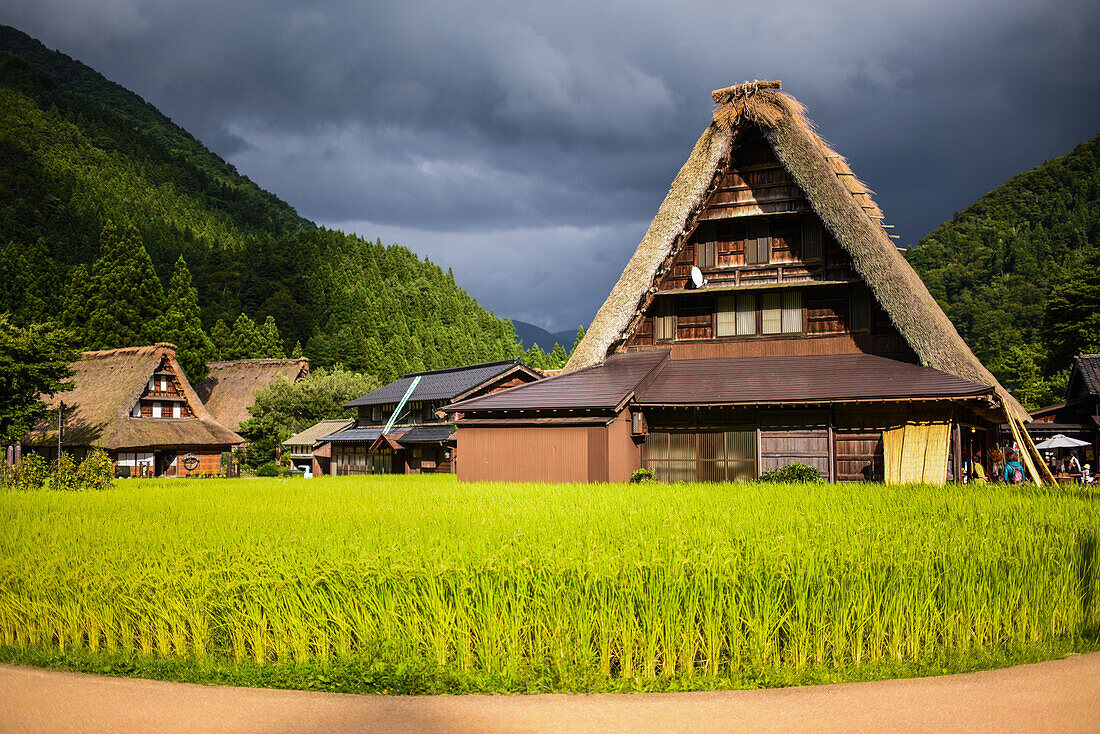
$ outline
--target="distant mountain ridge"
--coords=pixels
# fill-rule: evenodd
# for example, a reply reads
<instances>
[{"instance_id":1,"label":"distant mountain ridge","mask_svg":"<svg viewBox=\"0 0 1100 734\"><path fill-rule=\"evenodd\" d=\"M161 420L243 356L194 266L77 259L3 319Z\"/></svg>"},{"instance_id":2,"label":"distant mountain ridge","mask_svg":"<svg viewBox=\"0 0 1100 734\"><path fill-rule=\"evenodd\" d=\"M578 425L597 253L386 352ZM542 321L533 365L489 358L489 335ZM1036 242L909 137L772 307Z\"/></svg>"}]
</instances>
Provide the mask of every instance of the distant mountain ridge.
<instances>
[{"instance_id":1,"label":"distant mountain ridge","mask_svg":"<svg viewBox=\"0 0 1100 734\"><path fill-rule=\"evenodd\" d=\"M536 325L511 318L517 338L527 350L536 344L543 351L549 353L553 348L556 342L569 352L572 348L577 334L576 330L568 330L552 333Z\"/></svg>"}]
</instances>

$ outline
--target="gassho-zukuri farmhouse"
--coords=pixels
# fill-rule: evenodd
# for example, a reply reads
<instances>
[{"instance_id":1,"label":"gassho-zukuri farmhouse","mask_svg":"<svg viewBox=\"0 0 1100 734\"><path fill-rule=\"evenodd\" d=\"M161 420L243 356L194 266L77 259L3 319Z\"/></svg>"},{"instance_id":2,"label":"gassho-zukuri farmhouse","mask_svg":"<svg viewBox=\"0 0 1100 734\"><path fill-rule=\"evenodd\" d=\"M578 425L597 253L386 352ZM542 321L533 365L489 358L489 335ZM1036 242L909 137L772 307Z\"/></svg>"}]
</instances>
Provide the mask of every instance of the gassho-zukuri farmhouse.
<instances>
[{"instance_id":1,"label":"gassho-zukuri farmhouse","mask_svg":"<svg viewBox=\"0 0 1100 734\"><path fill-rule=\"evenodd\" d=\"M941 482L962 479L973 461L990 468L999 425L1007 423L1020 446L1034 447L1021 424L1031 418L973 354L890 238L880 210L842 157L821 141L797 100L780 91L778 82L759 82L715 90L716 112L671 186L650 227L561 375L446 406L457 424L457 474L462 480L623 481L640 467L652 468L659 480L720 481L752 479L769 469L799 462L817 467L828 481Z\"/></svg>"}]
</instances>

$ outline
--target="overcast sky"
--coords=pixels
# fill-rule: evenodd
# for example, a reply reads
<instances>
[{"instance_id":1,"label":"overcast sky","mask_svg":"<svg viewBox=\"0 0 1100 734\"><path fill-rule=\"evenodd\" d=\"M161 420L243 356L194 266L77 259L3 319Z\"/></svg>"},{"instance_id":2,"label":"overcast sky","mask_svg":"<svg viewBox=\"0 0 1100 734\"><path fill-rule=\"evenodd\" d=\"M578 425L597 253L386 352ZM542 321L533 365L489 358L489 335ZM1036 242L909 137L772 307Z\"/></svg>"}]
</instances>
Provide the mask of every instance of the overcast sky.
<instances>
[{"instance_id":1,"label":"overcast sky","mask_svg":"<svg viewBox=\"0 0 1100 734\"><path fill-rule=\"evenodd\" d=\"M821 131L872 188L902 243L911 243L1011 176L1061 154L1100 132L1100 2L955 0L855 1L602 3L596 2L361 2L296 3L273 0L0 0L0 19L73 56L141 95L252 179L319 224L405 245L447 268L486 309L556 330L586 326L618 277L711 113L710 90L747 79L777 79L806 106Z\"/></svg>"}]
</instances>

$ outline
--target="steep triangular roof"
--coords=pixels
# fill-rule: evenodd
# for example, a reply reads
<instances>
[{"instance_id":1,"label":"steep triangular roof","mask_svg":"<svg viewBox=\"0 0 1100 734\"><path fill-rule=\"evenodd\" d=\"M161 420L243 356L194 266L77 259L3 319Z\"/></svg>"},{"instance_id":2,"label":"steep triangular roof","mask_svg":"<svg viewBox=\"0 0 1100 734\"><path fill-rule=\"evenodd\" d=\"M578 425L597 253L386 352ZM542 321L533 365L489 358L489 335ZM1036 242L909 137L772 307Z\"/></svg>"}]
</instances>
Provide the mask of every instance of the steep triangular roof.
<instances>
[{"instance_id":1,"label":"steep triangular roof","mask_svg":"<svg viewBox=\"0 0 1100 734\"><path fill-rule=\"evenodd\" d=\"M166 342L153 345L84 352L79 360L71 365L73 390L57 393L45 402L55 411L62 400L66 405L64 441L66 445L91 445L113 450L132 447L232 445L242 443L244 439L215 420L205 408L175 359L175 346ZM130 412L143 394L150 378L165 359L178 380L182 391L194 414L193 418L133 418ZM57 440L56 419L38 424L23 442L28 445L54 445Z\"/></svg>"},{"instance_id":2,"label":"steep triangular roof","mask_svg":"<svg viewBox=\"0 0 1100 734\"><path fill-rule=\"evenodd\" d=\"M234 430L238 430L241 423L251 417L248 408L253 405L255 392L268 387L281 377L293 382L309 374L309 360L305 358L271 359L247 359L208 363L208 376L196 386L196 391L209 411L218 421Z\"/></svg>"},{"instance_id":3,"label":"steep triangular roof","mask_svg":"<svg viewBox=\"0 0 1100 734\"><path fill-rule=\"evenodd\" d=\"M853 175L846 162L817 136L800 103L778 89L776 81L737 85L713 92L718 109L673 183L652 224L566 366L566 372L600 363L627 335L649 303L655 283L669 259L689 240L704 204L739 135L753 126L762 132L781 164L797 183L829 232L851 257L853 265L923 365L994 388L999 399L1022 421L1031 417L978 360L880 224L881 214L864 185Z\"/></svg>"}]
</instances>

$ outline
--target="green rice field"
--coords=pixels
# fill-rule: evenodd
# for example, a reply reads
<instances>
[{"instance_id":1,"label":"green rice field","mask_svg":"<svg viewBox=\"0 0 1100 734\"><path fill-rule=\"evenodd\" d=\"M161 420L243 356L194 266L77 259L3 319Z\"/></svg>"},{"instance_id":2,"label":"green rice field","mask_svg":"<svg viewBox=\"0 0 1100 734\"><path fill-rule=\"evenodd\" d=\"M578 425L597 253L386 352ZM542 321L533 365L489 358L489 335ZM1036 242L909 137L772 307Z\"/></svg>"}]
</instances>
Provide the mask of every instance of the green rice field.
<instances>
[{"instance_id":1,"label":"green rice field","mask_svg":"<svg viewBox=\"0 0 1100 734\"><path fill-rule=\"evenodd\" d=\"M0 660L124 674L262 685L407 692L609 690L662 690L769 685L931 673L1034 659L1097 647L1100 595L1096 554L1100 505L1089 498L995 486L767 485L607 485L461 484L447 476L290 479L127 480L104 492L0 492Z\"/></svg>"}]
</instances>

